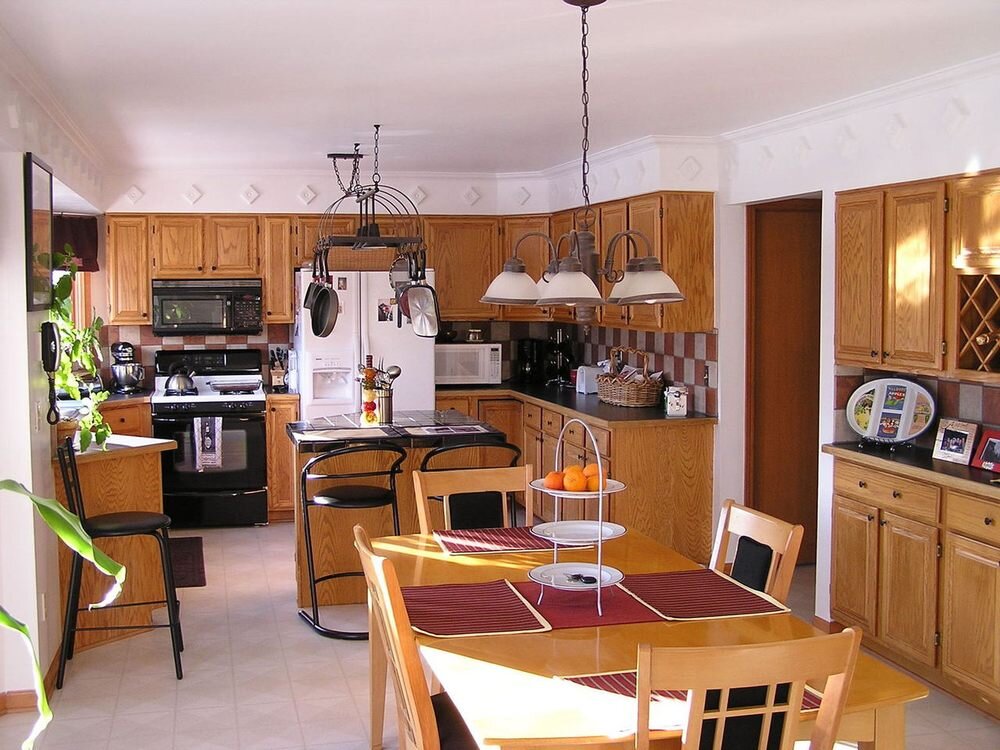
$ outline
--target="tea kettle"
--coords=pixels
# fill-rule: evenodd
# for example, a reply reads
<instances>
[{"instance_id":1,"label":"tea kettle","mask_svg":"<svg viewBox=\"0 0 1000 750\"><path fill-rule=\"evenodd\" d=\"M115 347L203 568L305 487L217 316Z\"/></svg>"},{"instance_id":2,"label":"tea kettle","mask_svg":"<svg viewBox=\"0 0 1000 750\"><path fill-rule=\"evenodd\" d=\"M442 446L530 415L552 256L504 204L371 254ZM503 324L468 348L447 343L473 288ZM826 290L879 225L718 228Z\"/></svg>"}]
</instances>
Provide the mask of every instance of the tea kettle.
<instances>
[{"instance_id":1,"label":"tea kettle","mask_svg":"<svg viewBox=\"0 0 1000 750\"><path fill-rule=\"evenodd\" d=\"M165 384L165 390L172 391L182 392L193 390L195 386L192 376L194 374L186 364L179 363L175 363L170 367L169 376Z\"/></svg>"}]
</instances>

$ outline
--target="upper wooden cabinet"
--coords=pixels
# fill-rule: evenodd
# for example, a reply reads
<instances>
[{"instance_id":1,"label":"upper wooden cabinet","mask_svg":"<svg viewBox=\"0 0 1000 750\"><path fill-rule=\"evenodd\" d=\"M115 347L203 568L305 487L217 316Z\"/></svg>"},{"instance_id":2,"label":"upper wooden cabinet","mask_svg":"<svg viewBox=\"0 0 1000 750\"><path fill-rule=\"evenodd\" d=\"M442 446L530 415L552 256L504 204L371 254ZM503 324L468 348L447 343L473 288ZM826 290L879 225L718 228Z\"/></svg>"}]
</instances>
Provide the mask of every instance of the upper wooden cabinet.
<instances>
[{"instance_id":1,"label":"upper wooden cabinet","mask_svg":"<svg viewBox=\"0 0 1000 750\"><path fill-rule=\"evenodd\" d=\"M258 248L258 224L256 216L222 215L208 217L206 225L206 271L208 275L224 277L250 277L259 275L260 271Z\"/></svg>"},{"instance_id":2,"label":"upper wooden cabinet","mask_svg":"<svg viewBox=\"0 0 1000 750\"><path fill-rule=\"evenodd\" d=\"M497 306L478 302L492 280L498 267L498 248L499 220L494 217L432 217L424 219L424 237L428 250L428 267L435 270L435 282L442 320L463 320L494 319L499 317Z\"/></svg>"},{"instance_id":3,"label":"upper wooden cabinet","mask_svg":"<svg viewBox=\"0 0 1000 750\"><path fill-rule=\"evenodd\" d=\"M263 318L265 323L290 323L294 321L295 292L293 271L294 267L294 246L293 219L289 216L265 216L260 219L262 229L261 234L261 270L263 286Z\"/></svg>"},{"instance_id":4,"label":"upper wooden cabinet","mask_svg":"<svg viewBox=\"0 0 1000 750\"><path fill-rule=\"evenodd\" d=\"M560 247L559 242L561 237L576 228L576 210L566 210L550 215L550 238L556 248L558 257L565 257L570 250L566 242ZM558 322L575 322L575 309L565 305L558 305L551 308L551 319Z\"/></svg>"},{"instance_id":5,"label":"upper wooden cabinet","mask_svg":"<svg viewBox=\"0 0 1000 750\"><path fill-rule=\"evenodd\" d=\"M952 180L948 184L949 216L949 254L953 268L1000 272L1000 174L989 174Z\"/></svg>"},{"instance_id":6,"label":"upper wooden cabinet","mask_svg":"<svg viewBox=\"0 0 1000 750\"><path fill-rule=\"evenodd\" d=\"M931 182L839 195L837 201L836 358L839 363L925 370L941 370L944 351L944 182Z\"/></svg>"},{"instance_id":7,"label":"upper wooden cabinet","mask_svg":"<svg viewBox=\"0 0 1000 750\"><path fill-rule=\"evenodd\" d=\"M516 216L500 218L500 244L501 250L497 265L492 270L495 274L499 274L503 265L513 254L519 240L527 234L533 232L549 235L549 218L545 216ZM524 240L517 249L517 255L524 261L528 275L535 280L540 279L549 261L549 249L543 238L534 237ZM501 306L501 315L504 320L529 321L543 321L552 319L552 308L529 305Z\"/></svg>"},{"instance_id":8,"label":"upper wooden cabinet","mask_svg":"<svg viewBox=\"0 0 1000 750\"><path fill-rule=\"evenodd\" d=\"M204 228L205 222L203 216L177 215L155 215L150 217L152 236L152 278L191 278L206 275L206 264L204 246Z\"/></svg>"},{"instance_id":9,"label":"upper wooden cabinet","mask_svg":"<svg viewBox=\"0 0 1000 750\"><path fill-rule=\"evenodd\" d=\"M663 209L660 194L629 199L627 203L628 211L628 229L642 232L650 241L653 255L663 261L662 244L662 228ZM653 330L661 330L663 321L663 304L630 305L629 318L629 327ZM644 243L640 241L635 244L628 243L628 258L647 256L648 251ZM624 269L625 258L621 257L621 264Z\"/></svg>"},{"instance_id":10,"label":"upper wooden cabinet","mask_svg":"<svg viewBox=\"0 0 1000 750\"><path fill-rule=\"evenodd\" d=\"M628 229L628 208L626 200L600 205L598 215L597 248L599 252L599 259L602 269L606 261L609 241L618 233ZM625 327L629 321L630 306L603 305L599 312L600 320L604 326ZM615 265L618 270L623 270L627 255L626 247L620 247L616 250ZM601 293L606 299L615 284L601 278Z\"/></svg>"},{"instance_id":11,"label":"upper wooden cabinet","mask_svg":"<svg viewBox=\"0 0 1000 750\"><path fill-rule=\"evenodd\" d=\"M662 329L671 332L709 332L715 329L714 272L715 245L714 240L714 193L671 192L662 194L662 261L664 270L675 281L685 298L682 302L663 305Z\"/></svg>"},{"instance_id":12,"label":"upper wooden cabinet","mask_svg":"<svg viewBox=\"0 0 1000 750\"><path fill-rule=\"evenodd\" d=\"M108 323L122 325L150 323L150 302L149 218L143 215L108 215L107 220L107 248L109 311Z\"/></svg>"}]
</instances>

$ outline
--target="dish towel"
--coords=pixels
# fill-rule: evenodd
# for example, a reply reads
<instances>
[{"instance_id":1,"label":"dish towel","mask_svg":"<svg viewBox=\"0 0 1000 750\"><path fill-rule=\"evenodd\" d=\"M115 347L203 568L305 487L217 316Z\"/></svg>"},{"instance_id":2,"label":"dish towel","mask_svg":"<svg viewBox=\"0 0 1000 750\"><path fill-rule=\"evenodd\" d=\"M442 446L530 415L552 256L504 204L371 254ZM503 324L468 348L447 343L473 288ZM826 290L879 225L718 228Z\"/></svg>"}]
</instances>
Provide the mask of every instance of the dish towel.
<instances>
[{"instance_id":1,"label":"dish towel","mask_svg":"<svg viewBox=\"0 0 1000 750\"><path fill-rule=\"evenodd\" d=\"M196 471L201 472L208 468L221 468L223 459L222 452L222 436L223 432L222 417L195 417L194 422L194 433L195 465Z\"/></svg>"}]
</instances>

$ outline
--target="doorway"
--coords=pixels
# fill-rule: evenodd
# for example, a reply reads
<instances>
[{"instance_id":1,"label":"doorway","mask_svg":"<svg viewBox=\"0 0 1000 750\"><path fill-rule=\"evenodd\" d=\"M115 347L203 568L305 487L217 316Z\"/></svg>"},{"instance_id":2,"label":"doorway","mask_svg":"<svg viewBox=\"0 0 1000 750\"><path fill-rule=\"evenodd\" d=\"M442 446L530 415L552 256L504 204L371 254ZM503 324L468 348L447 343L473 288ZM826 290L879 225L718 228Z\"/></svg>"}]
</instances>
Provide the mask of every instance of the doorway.
<instances>
[{"instance_id":1,"label":"doorway","mask_svg":"<svg viewBox=\"0 0 1000 750\"><path fill-rule=\"evenodd\" d=\"M805 531L798 562L815 562L817 523L817 479L818 467L821 239L822 199L800 198L748 206L747 219L747 334L746 505L789 522L803 524Z\"/></svg>"}]
</instances>

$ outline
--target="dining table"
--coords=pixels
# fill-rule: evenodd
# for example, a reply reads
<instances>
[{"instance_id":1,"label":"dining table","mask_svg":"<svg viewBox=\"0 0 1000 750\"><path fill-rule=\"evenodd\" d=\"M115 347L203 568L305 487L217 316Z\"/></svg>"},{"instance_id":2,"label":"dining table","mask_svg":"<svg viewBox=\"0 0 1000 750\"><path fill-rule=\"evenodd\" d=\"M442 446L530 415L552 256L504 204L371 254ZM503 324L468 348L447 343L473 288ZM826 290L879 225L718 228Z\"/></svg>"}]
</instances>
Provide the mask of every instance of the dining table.
<instances>
[{"instance_id":1,"label":"dining table","mask_svg":"<svg viewBox=\"0 0 1000 750\"><path fill-rule=\"evenodd\" d=\"M824 633L781 607L779 611L745 616L715 616L692 619L643 618L643 622L622 622L629 605L619 591L604 589L603 615L597 617L595 590L551 591L547 586L543 597L575 596L577 606L594 610L579 623L552 623L552 629L498 634L439 636L414 629L421 656L433 676L448 693L481 748L623 748L633 745L636 710L634 697L596 690L568 677L627 673L635 669L639 643L660 647L725 646L810 638ZM376 553L391 560L405 596L448 584L481 584L509 580L532 606L537 605L528 572L554 560L552 549L474 554L448 553L433 533L378 538L372 542ZM925 685L863 652L859 657L838 736L864 750L901 750L905 744L905 704L928 696ZM710 575L702 566L639 532L631 531L603 543L603 562L637 581L645 574L691 571L700 576ZM382 748L387 664L383 643L373 620L370 628L371 704L371 748ZM654 747L678 747L682 727L677 721L651 733ZM594 563L595 548L559 547L558 562ZM807 739L815 712L803 712L799 726L801 739Z\"/></svg>"}]
</instances>

